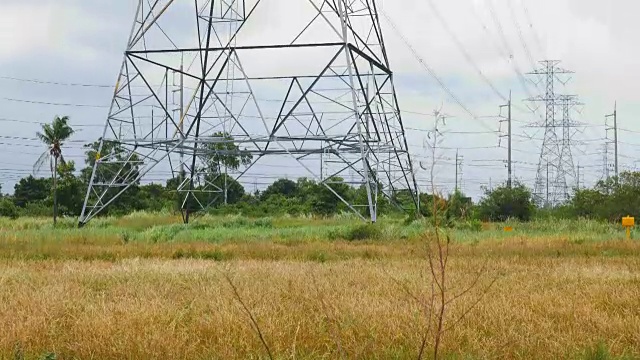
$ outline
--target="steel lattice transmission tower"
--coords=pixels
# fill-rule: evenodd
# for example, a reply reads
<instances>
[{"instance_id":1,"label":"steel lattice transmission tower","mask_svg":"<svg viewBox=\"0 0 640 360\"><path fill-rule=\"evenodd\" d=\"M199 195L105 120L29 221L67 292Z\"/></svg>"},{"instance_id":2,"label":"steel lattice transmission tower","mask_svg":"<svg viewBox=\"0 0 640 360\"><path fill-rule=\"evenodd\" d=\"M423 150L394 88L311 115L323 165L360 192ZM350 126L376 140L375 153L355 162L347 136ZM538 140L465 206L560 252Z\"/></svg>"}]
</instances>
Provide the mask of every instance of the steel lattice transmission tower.
<instances>
[{"instance_id":1,"label":"steel lattice transmission tower","mask_svg":"<svg viewBox=\"0 0 640 360\"><path fill-rule=\"evenodd\" d=\"M228 179L255 179L250 172L273 174L286 164L297 169L300 175L319 182L364 219L375 221L379 195L393 200L399 191L409 193L414 206L418 207L416 183L375 0L312 0L301 2L281 0L140 0L98 152L80 221L81 226L100 213L120 196L150 175L174 178L181 196L184 219L187 223L191 213L206 208L225 195ZM343 179L366 194L353 203L341 197L340 187L345 185L336 178ZM222 159L230 158L250 159L237 167ZM212 159L218 159L218 166L211 166Z\"/></svg>"},{"instance_id":2,"label":"steel lattice transmission tower","mask_svg":"<svg viewBox=\"0 0 640 360\"><path fill-rule=\"evenodd\" d=\"M575 128L580 126L581 124L573 120L571 114L574 107L578 105L582 105L578 100L577 95L559 95L559 104L562 110L562 130L561 167L564 177L565 186L561 201L565 201L569 200L571 195L569 191L570 189L578 186L578 178L576 172L576 168L574 165L572 149L573 141L573 137L575 134Z\"/></svg>"},{"instance_id":3,"label":"steel lattice transmission tower","mask_svg":"<svg viewBox=\"0 0 640 360\"><path fill-rule=\"evenodd\" d=\"M569 189L567 179L568 175L575 178L573 164L570 145L571 141L570 129L572 125L569 113L569 106L565 107L563 102L566 96L556 94L556 81L564 85L568 80L560 77L573 72L558 67L560 61L552 60L540 61L542 67L528 74L536 76L545 83L545 94L534 98L530 98L529 101L541 102L545 103L545 114L544 123L536 125L544 129L544 136L536 178L534 193L535 200L539 205L552 206L568 199ZM557 107L563 105L563 114L562 121L556 117Z\"/></svg>"}]
</instances>

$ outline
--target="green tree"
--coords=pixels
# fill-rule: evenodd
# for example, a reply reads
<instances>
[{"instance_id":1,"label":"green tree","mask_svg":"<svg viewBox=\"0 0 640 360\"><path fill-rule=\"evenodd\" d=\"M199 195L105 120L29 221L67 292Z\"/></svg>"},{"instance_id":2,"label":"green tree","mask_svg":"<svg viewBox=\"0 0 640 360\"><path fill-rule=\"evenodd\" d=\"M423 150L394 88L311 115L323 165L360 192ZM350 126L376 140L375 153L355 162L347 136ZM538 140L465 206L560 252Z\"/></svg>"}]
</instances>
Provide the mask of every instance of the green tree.
<instances>
[{"instance_id":1,"label":"green tree","mask_svg":"<svg viewBox=\"0 0 640 360\"><path fill-rule=\"evenodd\" d=\"M409 189L400 189L393 192L392 197L393 201L400 206L405 209L415 208L414 201L414 196Z\"/></svg>"},{"instance_id":2,"label":"green tree","mask_svg":"<svg viewBox=\"0 0 640 360\"><path fill-rule=\"evenodd\" d=\"M149 184L147 185L140 186L139 195L141 202L141 207L147 211L156 212L164 210L172 207L173 201L172 195L168 189L159 184Z\"/></svg>"},{"instance_id":3,"label":"green tree","mask_svg":"<svg viewBox=\"0 0 640 360\"><path fill-rule=\"evenodd\" d=\"M577 189L569 204L574 215L578 217L589 218L598 218L606 215L602 213L603 203L604 205L607 201L608 196L594 189Z\"/></svg>"},{"instance_id":4,"label":"green tree","mask_svg":"<svg viewBox=\"0 0 640 360\"><path fill-rule=\"evenodd\" d=\"M614 177L600 181L596 185L593 189L582 189L576 191L570 203L573 212L575 216L603 219L610 221L620 221L621 218L628 215L636 217L640 217L640 172L622 172L618 178Z\"/></svg>"},{"instance_id":5,"label":"green tree","mask_svg":"<svg viewBox=\"0 0 640 360\"><path fill-rule=\"evenodd\" d=\"M234 141L234 137L227 133L218 132L212 136L213 142L207 144L203 156L205 165L198 170L207 174L197 185L194 180L193 186L195 191L187 198L184 206L188 212L195 212L201 210L202 205L207 206L207 205L218 206L237 203L244 195L245 191L241 184L226 173L230 171L236 171L243 166L247 166L253 162L253 156L249 151L241 149ZM212 185L222 191L212 191ZM179 199L181 205L184 199Z\"/></svg>"},{"instance_id":6,"label":"green tree","mask_svg":"<svg viewBox=\"0 0 640 360\"><path fill-rule=\"evenodd\" d=\"M316 184L312 194L311 207L313 212L317 214L325 216L335 214L342 210L347 210L346 206L336 194L343 198L344 200L349 201L353 199L354 192L352 187L345 183L343 178L338 177L334 177L325 181L331 190L326 186L322 184Z\"/></svg>"},{"instance_id":7,"label":"green tree","mask_svg":"<svg viewBox=\"0 0 640 360\"><path fill-rule=\"evenodd\" d=\"M618 178L610 178L609 180L600 182L596 187L596 190L605 195L605 199L599 207L601 216L611 221L619 221L622 217L627 216L640 217L640 172L622 172Z\"/></svg>"},{"instance_id":8,"label":"green tree","mask_svg":"<svg viewBox=\"0 0 640 360\"><path fill-rule=\"evenodd\" d=\"M232 205L237 203L245 196L245 189L236 179L226 174L221 174L210 181L210 184L202 185L196 187L191 198L189 200L187 209L192 212L202 210L202 206L209 207L221 207L227 205Z\"/></svg>"},{"instance_id":9,"label":"green tree","mask_svg":"<svg viewBox=\"0 0 640 360\"><path fill-rule=\"evenodd\" d=\"M73 135L74 131L68 123L69 119L67 116L61 117L56 116L51 124L46 124L42 126L42 132L37 132L38 138L47 146L47 150L43 153L34 165L34 174L38 172L47 161L50 163L51 172L53 180L53 220L55 225L57 221L58 212L57 189L58 165L66 163L65 162L62 152L63 143Z\"/></svg>"},{"instance_id":10,"label":"green tree","mask_svg":"<svg viewBox=\"0 0 640 360\"><path fill-rule=\"evenodd\" d=\"M404 190L397 190L392 197L393 199L393 204L389 199L381 190L379 190L377 200L377 215L387 214L396 211L400 212L403 209L411 209L415 207L412 200L410 191ZM353 203L360 205L357 209L363 217L371 217L370 208L368 205L368 193L365 185L362 185L356 189L353 189Z\"/></svg>"},{"instance_id":11,"label":"green tree","mask_svg":"<svg viewBox=\"0 0 640 360\"><path fill-rule=\"evenodd\" d=\"M292 180L286 179L279 179L270 185L261 195L261 199L265 200L271 196L276 195L281 195L287 198L292 198L298 196L298 184Z\"/></svg>"},{"instance_id":12,"label":"green tree","mask_svg":"<svg viewBox=\"0 0 640 360\"><path fill-rule=\"evenodd\" d=\"M434 208L434 203L438 205L438 204L442 205L446 204L447 200L438 195L434 195L425 193L421 193L419 198L420 200L420 211L421 215L428 218L433 216ZM438 206L439 208L443 206Z\"/></svg>"},{"instance_id":13,"label":"green tree","mask_svg":"<svg viewBox=\"0 0 640 360\"><path fill-rule=\"evenodd\" d=\"M458 190L457 190L452 194L450 195L447 201L446 206L445 215L448 220L459 219L467 219L473 205L471 198L468 197Z\"/></svg>"},{"instance_id":14,"label":"green tree","mask_svg":"<svg viewBox=\"0 0 640 360\"><path fill-rule=\"evenodd\" d=\"M75 164L72 160L58 166L58 175L59 179L58 186L59 204L58 204L60 213L69 216L79 216L83 205L86 186L80 177L74 176L75 168Z\"/></svg>"},{"instance_id":15,"label":"green tree","mask_svg":"<svg viewBox=\"0 0 640 360\"><path fill-rule=\"evenodd\" d=\"M242 166L246 166L252 163L253 157L249 151L240 149L240 148L234 141L234 137L227 133L218 132L213 135L215 141L206 145L207 153L206 160L207 170L215 174L223 174L223 168L233 171L237 170Z\"/></svg>"},{"instance_id":16,"label":"green tree","mask_svg":"<svg viewBox=\"0 0 640 360\"><path fill-rule=\"evenodd\" d=\"M1 198L0 201L0 217L7 217L11 219L14 219L18 218L19 214L18 209L15 205L10 199L6 198Z\"/></svg>"},{"instance_id":17,"label":"green tree","mask_svg":"<svg viewBox=\"0 0 640 360\"><path fill-rule=\"evenodd\" d=\"M15 205L22 208L26 207L28 203L42 202L50 196L51 188L51 179L36 178L32 176L30 176L21 179L14 187L14 201Z\"/></svg>"},{"instance_id":18,"label":"green tree","mask_svg":"<svg viewBox=\"0 0 640 360\"><path fill-rule=\"evenodd\" d=\"M302 177L297 180L298 193L297 197L302 204L305 204L310 206L310 202L315 198L318 188L318 184L314 181L310 179ZM310 207L308 210L311 211Z\"/></svg>"},{"instance_id":19,"label":"green tree","mask_svg":"<svg viewBox=\"0 0 640 360\"><path fill-rule=\"evenodd\" d=\"M479 215L483 220L498 221L505 221L511 218L523 221L529 221L534 213L535 207L533 203L531 191L522 184L516 183L511 189L506 185L498 187L493 190L485 189L485 195L478 207Z\"/></svg>"},{"instance_id":20,"label":"green tree","mask_svg":"<svg viewBox=\"0 0 640 360\"><path fill-rule=\"evenodd\" d=\"M237 180L230 176L225 174L222 174L216 178L213 182L218 188L225 190L226 186L226 204L235 204L241 200L245 194L245 189ZM223 196L219 196L214 205L224 205L224 193Z\"/></svg>"}]
</instances>

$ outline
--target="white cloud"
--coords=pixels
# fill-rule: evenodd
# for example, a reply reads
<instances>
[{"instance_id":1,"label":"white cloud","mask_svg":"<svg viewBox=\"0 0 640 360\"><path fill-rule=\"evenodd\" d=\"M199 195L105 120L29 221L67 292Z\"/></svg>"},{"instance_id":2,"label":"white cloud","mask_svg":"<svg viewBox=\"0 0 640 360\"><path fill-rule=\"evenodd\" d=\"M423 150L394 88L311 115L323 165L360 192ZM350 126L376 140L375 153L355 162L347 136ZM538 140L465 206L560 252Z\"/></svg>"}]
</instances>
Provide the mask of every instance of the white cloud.
<instances>
[{"instance_id":1,"label":"white cloud","mask_svg":"<svg viewBox=\"0 0 640 360\"><path fill-rule=\"evenodd\" d=\"M0 62L17 58L41 52L44 49L50 49L55 47L52 37L57 31L55 26L55 20L52 15L50 4L41 5L29 4L11 3L0 4Z\"/></svg>"},{"instance_id":2,"label":"white cloud","mask_svg":"<svg viewBox=\"0 0 640 360\"><path fill-rule=\"evenodd\" d=\"M622 120L626 127L636 130L640 128L627 119L640 115L635 97L640 91L640 72L636 66L640 61L640 52L635 45L635 35L640 32L640 23L636 18L640 10L640 2L617 0L432 0L451 30L480 69L505 94L512 88L516 103L526 97L508 60L500 53L505 52L498 25L492 15L491 3L512 54L522 73L532 70L515 25L520 25L525 42L535 61L548 57L563 60L563 66L576 72L566 92L579 94L587 104L582 120L594 124L603 122L603 115L612 111L613 101L617 98ZM68 59L67 67L92 65L95 71L116 72L119 60L104 61L105 56L120 58L120 48L125 42L136 0L109 0L110 9L119 14L116 21L104 14L105 2L81 0L55 0L56 6L46 0L14 2L5 0L0 6L0 63L27 57L46 62L47 54L54 53ZM381 0L377 3L386 11L416 49L463 101L470 104L478 115L495 115L502 100L496 97L468 62L425 0ZM412 81L397 82L401 105L407 109L428 113L445 101L445 111L459 117L449 123L450 130L486 130L484 126L476 124L441 91L433 79L428 76L383 18L386 41L394 71L401 77ZM287 41L288 24L296 23L298 28L308 17L298 7L308 1L298 0L295 8L287 4L290 0L263 0L264 16L246 30L253 39L273 38L276 34ZM282 70L299 66L297 58L279 58L269 54L252 60L263 67L273 64ZM529 151L529 155L520 155L519 161L536 161L539 144L533 141L516 145L519 149ZM450 141L468 145L497 143L496 138L458 137ZM428 118L406 116L409 121L426 128ZM468 153L468 159L494 155L488 151ZM532 117L517 112L518 120L531 121ZM530 27L524 11L526 5L534 26ZM424 134L412 133L413 142L418 143ZM479 170L470 177L490 176ZM507 1L511 1L516 17L512 17ZM497 123L492 119L484 122L497 129ZM96 98L92 103L103 103L105 98ZM538 45L534 32L540 37L542 48ZM583 163L593 164L595 159L585 159ZM62 80L52 73L49 80ZM591 138L605 134L589 133ZM93 78L85 78L84 82L94 82ZM519 133L532 130L517 128ZM116 45L107 48L105 41ZM193 0L177 0L191 4ZM528 170L526 176L533 177Z\"/></svg>"},{"instance_id":3,"label":"white cloud","mask_svg":"<svg viewBox=\"0 0 640 360\"><path fill-rule=\"evenodd\" d=\"M37 1L10 2L0 5L0 62L8 62L30 56L48 58L52 55L78 62L86 63L99 60L105 56L114 55L104 41L125 45L124 33L130 28L130 21L133 15L120 19L121 23L114 22L112 17L98 11L93 11L93 6L73 0L41 0ZM114 8L116 14L128 14L132 7L120 1Z\"/></svg>"}]
</instances>

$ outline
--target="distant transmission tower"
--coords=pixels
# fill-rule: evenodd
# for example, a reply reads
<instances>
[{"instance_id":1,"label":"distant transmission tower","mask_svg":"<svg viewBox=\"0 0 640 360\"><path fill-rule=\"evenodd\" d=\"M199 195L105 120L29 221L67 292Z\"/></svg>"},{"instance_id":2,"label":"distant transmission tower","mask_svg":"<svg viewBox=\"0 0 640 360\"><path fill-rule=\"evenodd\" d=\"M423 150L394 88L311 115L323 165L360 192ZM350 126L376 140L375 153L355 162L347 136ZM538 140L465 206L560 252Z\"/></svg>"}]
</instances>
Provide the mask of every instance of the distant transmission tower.
<instances>
[{"instance_id":1,"label":"distant transmission tower","mask_svg":"<svg viewBox=\"0 0 640 360\"><path fill-rule=\"evenodd\" d=\"M571 111L574 106L580 105L575 95L559 95L559 103L562 109L562 138L561 157L562 173L565 177L564 179L566 186L561 201L565 201L570 199L570 188L577 188L578 184L578 178L574 164L572 150L572 145L574 132L574 128L578 127L579 123L572 120Z\"/></svg>"},{"instance_id":2,"label":"distant transmission tower","mask_svg":"<svg viewBox=\"0 0 640 360\"><path fill-rule=\"evenodd\" d=\"M564 80L559 76L573 73L558 67L559 61L547 60L540 62L542 67L529 73L545 81L545 94L530 99L528 101L543 102L546 108L544 122L536 126L544 127L545 131L537 173L534 191L535 202L542 206L553 206L566 199L569 192L567 176L574 172L573 166L567 168L564 161L571 160L570 152L570 136L566 148L564 144L564 135L561 139L558 131L566 129L565 122L570 123L569 116L563 117L562 121L556 118L556 111L561 102L561 96L556 94L556 81L565 84L569 80Z\"/></svg>"},{"instance_id":3,"label":"distant transmission tower","mask_svg":"<svg viewBox=\"0 0 640 360\"><path fill-rule=\"evenodd\" d=\"M275 0L140 0L127 46L79 223L85 224L150 174L161 174L174 179L181 197L184 222L189 222L190 214L226 200L228 181L255 178L250 172L259 170L262 165L270 166L270 171L287 162L298 167L300 176L316 180L365 220L376 221L378 197L383 195L393 201L395 192L406 191L411 194L414 206L418 205L411 161L375 0L296 1L295 17L288 11L275 11ZM351 185L367 193L355 204L342 197L340 177L349 183L353 174ZM265 23L281 25L272 31L262 31ZM231 159L245 159L238 167Z\"/></svg>"}]
</instances>

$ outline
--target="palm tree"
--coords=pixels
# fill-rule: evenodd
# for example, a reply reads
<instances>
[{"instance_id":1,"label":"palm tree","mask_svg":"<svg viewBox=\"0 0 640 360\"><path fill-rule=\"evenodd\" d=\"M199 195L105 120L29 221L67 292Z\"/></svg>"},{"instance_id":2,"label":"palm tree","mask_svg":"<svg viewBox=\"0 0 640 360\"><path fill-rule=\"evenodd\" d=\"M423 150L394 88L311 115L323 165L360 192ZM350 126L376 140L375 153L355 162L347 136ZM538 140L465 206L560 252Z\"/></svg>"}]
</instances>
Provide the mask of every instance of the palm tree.
<instances>
[{"instance_id":1,"label":"palm tree","mask_svg":"<svg viewBox=\"0 0 640 360\"><path fill-rule=\"evenodd\" d=\"M51 124L43 124L42 131L37 133L38 138L47 146L47 150L43 153L34 165L34 176L48 160L49 161L53 180L53 197L54 201L53 216L54 224L56 224L58 212L57 195L57 172L59 163L66 164L62 152L63 142L73 135L74 131L68 124L69 119L67 116L61 117L56 116Z\"/></svg>"}]
</instances>

